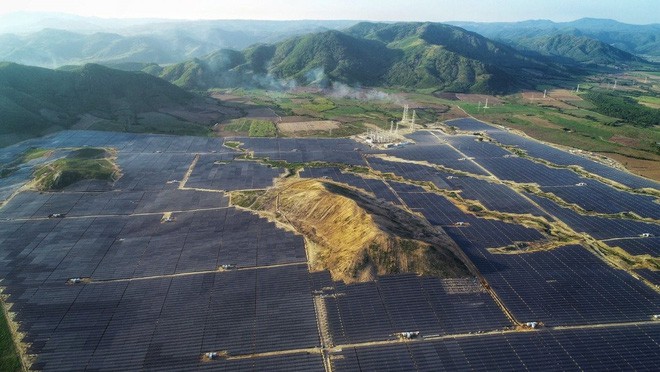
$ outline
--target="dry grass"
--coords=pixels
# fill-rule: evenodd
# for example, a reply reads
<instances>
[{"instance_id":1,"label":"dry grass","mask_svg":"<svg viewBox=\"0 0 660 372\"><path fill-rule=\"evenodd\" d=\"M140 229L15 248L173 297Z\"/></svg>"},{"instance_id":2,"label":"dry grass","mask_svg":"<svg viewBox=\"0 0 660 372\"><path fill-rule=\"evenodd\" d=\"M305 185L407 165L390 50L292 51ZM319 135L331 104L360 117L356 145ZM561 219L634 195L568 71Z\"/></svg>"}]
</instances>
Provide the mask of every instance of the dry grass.
<instances>
[{"instance_id":1,"label":"dry grass","mask_svg":"<svg viewBox=\"0 0 660 372\"><path fill-rule=\"evenodd\" d=\"M263 209L280 220L291 225L306 238L310 265L313 269L330 271L334 280L340 280L348 283L374 280L375 276L404 272L445 277L464 277L469 275L468 269L457 257L458 247L444 232L432 226L424 219L356 190L350 189L330 182L294 179L280 182L274 189L268 191L262 201Z\"/></svg>"},{"instance_id":2,"label":"dry grass","mask_svg":"<svg viewBox=\"0 0 660 372\"><path fill-rule=\"evenodd\" d=\"M278 130L284 133L291 134L302 132L303 133L308 132L327 131L340 128L339 122L330 120L325 120L323 121L311 121L289 122L282 122L277 124Z\"/></svg>"},{"instance_id":3,"label":"dry grass","mask_svg":"<svg viewBox=\"0 0 660 372\"><path fill-rule=\"evenodd\" d=\"M504 102L500 99L492 95L476 94L467 94L457 93L456 96L460 101L472 103L476 103L481 102L482 105L485 104L487 98L489 105L498 105Z\"/></svg>"},{"instance_id":4,"label":"dry grass","mask_svg":"<svg viewBox=\"0 0 660 372\"><path fill-rule=\"evenodd\" d=\"M554 107L560 109L575 109L572 105L566 103L563 101L570 101L575 99L561 94L557 94L551 97L550 92L544 99L543 92L530 91L522 93L522 97L525 101L535 103L539 105ZM577 99L581 99L580 98L576 96Z\"/></svg>"}]
</instances>

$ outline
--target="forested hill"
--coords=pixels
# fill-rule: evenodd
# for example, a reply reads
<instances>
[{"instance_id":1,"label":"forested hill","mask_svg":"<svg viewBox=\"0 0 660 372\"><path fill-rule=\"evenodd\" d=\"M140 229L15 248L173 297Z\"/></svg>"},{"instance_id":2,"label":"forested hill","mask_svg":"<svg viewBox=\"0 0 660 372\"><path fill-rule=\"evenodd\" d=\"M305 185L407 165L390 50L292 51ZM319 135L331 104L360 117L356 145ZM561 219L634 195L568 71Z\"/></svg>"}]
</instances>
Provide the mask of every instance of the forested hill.
<instances>
[{"instance_id":1,"label":"forested hill","mask_svg":"<svg viewBox=\"0 0 660 372\"><path fill-rule=\"evenodd\" d=\"M360 23L342 32L329 31L304 35L275 44L253 46L242 52L223 50L209 56L156 70L149 68L149 72L187 88L225 87L240 84L323 84L334 81L348 84L416 89L436 89L460 92L478 92L503 93L528 85L532 76L539 78L546 76L561 77L565 72L559 67L524 55L513 48L457 27L434 23Z\"/></svg>"},{"instance_id":2,"label":"forested hill","mask_svg":"<svg viewBox=\"0 0 660 372\"><path fill-rule=\"evenodd\" d=\"M156 111L163 107L186 104L194 98L192 94L163 80L141 72L127 72L112 69L98 65L90 64L66 70L53 70L10 63L0 63L0 138L0 143L5 144L14 140L27 138L70 127L80 119L80 115L88 113L104 119L129 123L133 122L137 113ZM14 137L9 139L4 136Z\"/></svg>"}]
</instances>

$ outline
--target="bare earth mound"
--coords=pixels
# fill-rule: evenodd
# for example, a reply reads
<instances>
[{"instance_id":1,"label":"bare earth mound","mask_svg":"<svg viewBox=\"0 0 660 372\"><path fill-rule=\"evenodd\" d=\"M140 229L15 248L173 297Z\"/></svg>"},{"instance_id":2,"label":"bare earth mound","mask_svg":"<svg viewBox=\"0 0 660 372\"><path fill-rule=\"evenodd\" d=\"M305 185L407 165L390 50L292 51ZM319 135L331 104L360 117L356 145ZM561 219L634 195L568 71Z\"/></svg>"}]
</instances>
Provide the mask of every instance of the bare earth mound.
<instances>
[{"instance_id":1,"label":"bare earth mound","mask_svg":"<svg viewBox=\"0 0 660 372\"><path fill-rule=\"evenodd\" d=\"M471 274L455 253L459 248L443 231L432 226L422 218L360 192L333 183L316 180L292 180L284 182L263 196L262 208L275 214L279 220L291 225L307 238L309 259L313 269L330 271L334 279L346 282L369 281L380 275L406 272L443 277L465 277Z\"/></svg>"}]
</instances>

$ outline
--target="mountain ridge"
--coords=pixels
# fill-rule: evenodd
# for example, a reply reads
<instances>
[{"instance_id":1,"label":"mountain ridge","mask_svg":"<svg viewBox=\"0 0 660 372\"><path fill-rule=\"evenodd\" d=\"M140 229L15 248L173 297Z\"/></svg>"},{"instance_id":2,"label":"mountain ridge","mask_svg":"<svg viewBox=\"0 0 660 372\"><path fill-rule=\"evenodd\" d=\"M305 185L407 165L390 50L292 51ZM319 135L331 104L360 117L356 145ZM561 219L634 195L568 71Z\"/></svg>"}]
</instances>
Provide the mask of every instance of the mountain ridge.
<instances>
[{"instance_id":1,"label":"mountain ridge","mask_svg":"<svg viewBox=\"0 0 660 372\"><path fill-rule=\"evenodd\" d=\"M411 89L430 89L463 92L491 92L503 93L525 84L530 71L539 76L549 73L560 76L564 73L560 68L524 55L508 45L486 39L480 35L452 26L430 22L382 23L362 22L344 31L335 30L298 36L275 44L255 46L246 50L243 55L245 62L240 64L238 56L233 64L217 64L207 57L167 67L167 71L179 70L179 74L173 75L162 71L157 75L184 87L208 88L207 81L213 81L225 88L227 81L260 84L259 79L269 78L288 84L315 84L326 85L333 81L353 85L380 86Z\"/></svg>"}]
</instances>

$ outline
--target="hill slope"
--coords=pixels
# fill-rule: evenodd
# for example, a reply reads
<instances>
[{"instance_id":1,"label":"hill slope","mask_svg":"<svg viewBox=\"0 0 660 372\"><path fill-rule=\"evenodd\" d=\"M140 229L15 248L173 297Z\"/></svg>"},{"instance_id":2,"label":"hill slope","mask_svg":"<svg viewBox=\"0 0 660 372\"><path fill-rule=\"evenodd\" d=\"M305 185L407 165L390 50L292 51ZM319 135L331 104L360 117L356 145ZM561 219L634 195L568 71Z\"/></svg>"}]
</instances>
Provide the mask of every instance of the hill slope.
<instances>
[{"instance_id":1,"label":"hill slope","mask_svg":"<svg viewBox=\"0 0 660 372\"><path fill-rule=\"evenodd\" d=\"M167 82L143 73L118 71L105 67L91 64L64 71L25 66L11 63L0 63L0 145L70 127L78 122L82 114L86 114L123 125L140 125L138 113L155 112L162 108L188 104L194 99L193 95Z\"/></svg>"},{"instance_id":2,"label":"hill slope","mask_svg":"<svg viewBox=\"0 0 660 372\"><path fill-rule=\"evenodd\" d=\"M645 63L645 60L632 54L616 48L598 40L583 36L579 36L568 34L555 34L557 35L542 36L534 38L527 38L516 40L516 46L548 56L556 58L564 62L574 62L603 65L613 65L637 63Z\"/></svg>"}]
</instances>

